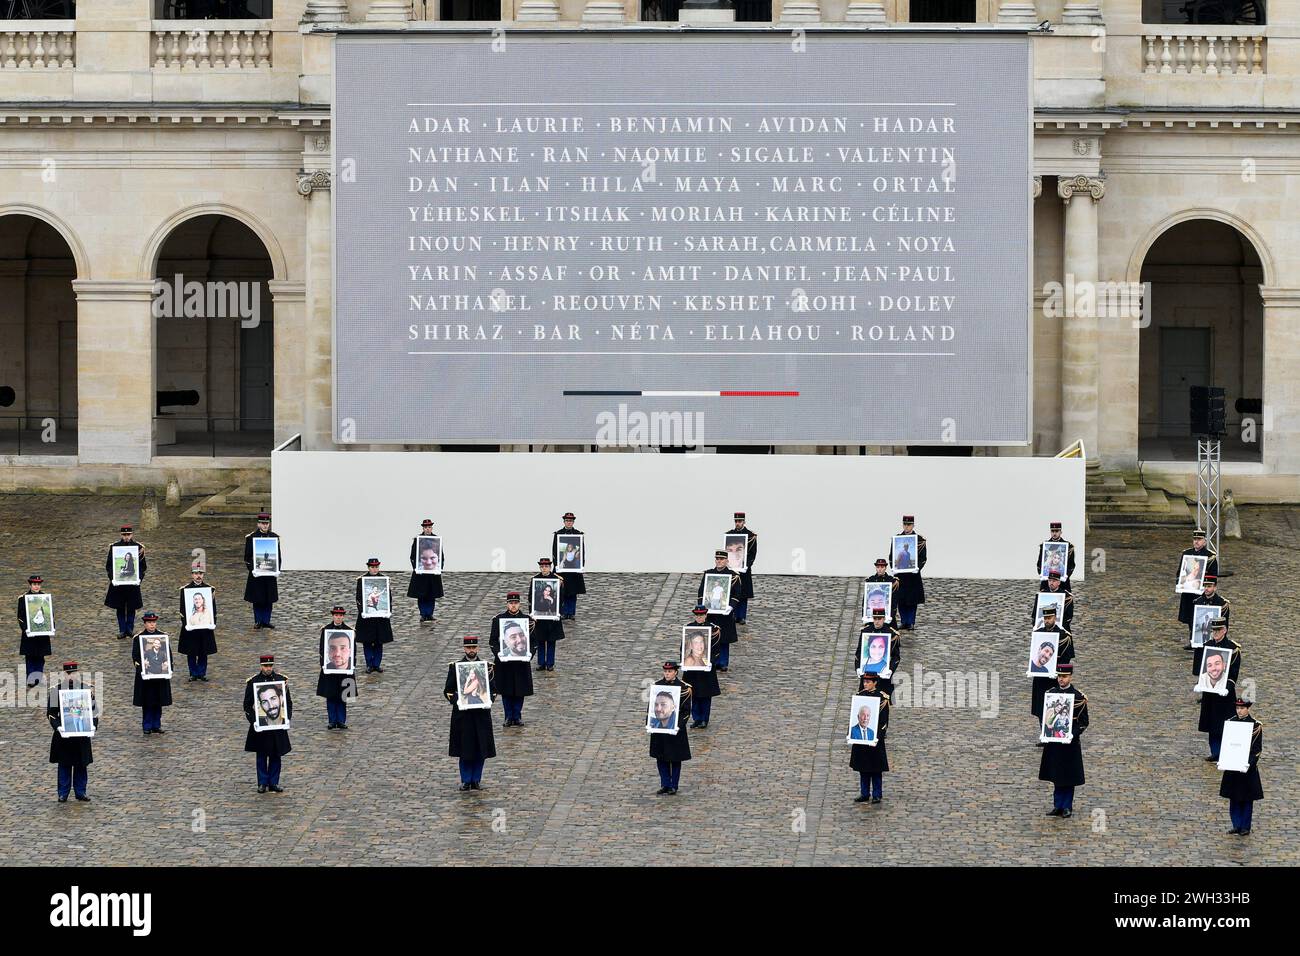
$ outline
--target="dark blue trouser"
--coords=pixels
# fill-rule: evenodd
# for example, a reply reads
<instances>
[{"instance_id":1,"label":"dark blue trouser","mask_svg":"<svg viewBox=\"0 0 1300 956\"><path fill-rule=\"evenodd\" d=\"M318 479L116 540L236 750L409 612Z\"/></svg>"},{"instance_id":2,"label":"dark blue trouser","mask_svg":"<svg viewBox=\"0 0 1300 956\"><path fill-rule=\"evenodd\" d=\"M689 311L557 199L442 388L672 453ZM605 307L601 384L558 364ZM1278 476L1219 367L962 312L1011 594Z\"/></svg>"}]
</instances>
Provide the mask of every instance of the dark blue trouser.
<instances>
[{"instance_id":1,"label":"dark blue trouser","mask_svg":"<svg viewBox=\"0 0 1300 956\"><path fill-rule=\"evenodd\" d=\"M656 760L661 782L661 786L666 788L677 789L680 776L682 763L679 761L675 762L671 762L663 760Z\"/></svg>"},{"instance_id":2,"label":"dark blue trouser","mask_svg":"<svg viewBox=\"0 0 1300 956\"><path fill-rule=\"evenodd\" d=\"M577 594L572 594L561 598L560 611L561 616L572 616L576 614L577 598Z\"/></svg>"},{"instance_id":3,"label":"dark blue trouser","mask_svg":"<svg viewBox=\"0 0 1300 956\"><path fill-rule=\"evenodd\" d=\"M1247 801L1229 800L1229 809L1232 825L1239 830L1251 830L1253 813L1253 801Z\"/></svg>"},{"instance_id":4,"label":"dark blue trouser","mask_svg":"<svg viewBox=\"0 0 1300 956\"><path fill-rule=\"evenodd\" d=\"M328 720L331 723L346 723L346 703L342 700L335 700L327 698L326 700Z\"/></svg>"},{"instance_id":5,"label":"dark blue trouser","mask_svg":"<svg viewBox=\"0 0 1300 956\"><path fill-rule=\"evenodd\" d=\"M1210 756L1217 760L1220 754L1222 739L1222 724L1219 724L1219 730L1208 732Z\"/></svg>"},{"instance_id":6,"label":"dark blue trouser","mask_svg":"<svg viewBox=\"0 0 1300 956\"><path fill-rule=\"evenodd\" d=\"M364 658L368 667L373 667L377 668L381 666L383 654L383 644L379 643L363 643Z\"/></svg>"},{"instance_id":7,"label":"dark blue trouser","mask_svg":"<svg viewBox=\"0 0 1300 956\"><path fill-rule=\"evenodd\" d=\"M207 675L208 656L205 654L200 655L190 654L186 656L190 676L197 677L202 677Z\"/></svg>"},{"instance_id":8,"label":"dark blue trouser","mask_svg":"<svg viewBox=\"0 0 1300 956\"><path fill-rule=\"evenodd\" d=\"M278 786L280 778L282 759L279 755L271 756L257 752L256 756L258 784L266 786Z\"/></svg>"},{"instance_id":9,"label":"dark blue trouser","mask_svg":"<svg viewBox=\"0 0 1300 956\"><path fill-rule=\"evenodd\" d=\"M152 730L161 729L162 706L144 706L142 709L142 726L144 730Z\"/></svg>"},{"instance_id":10,"label":"dark blue trouser","mask_svg":"<svg viewBox=\"0 0 1300 956\"><path fill-rule=\"evenodd\" d=\"M426 618L432 616L436 609L436 599L430 598L419 598L418 601L419 612L421 616Z\"/></svg>"},{"instance_id":11,"label":"dark blue trouser","mask_svg":"<svg viewBox=\"0 0 1300 956\"><path fill-rule=\"evenodd\" d=\"M863 771L859 771L860 779L860 795L865 798L882 797L883 772L879 772L871 773Z\"/></svg>"},{"instance_id":12,"label":"dark blue trouser","mask_svg":"<svg viewBox=\"0 0 1300 956\"><path fill-rule=\"evenodd\" d=\"M459 760L459 771L462 784L475 783L481 782L482 775L485 764L485 760L467 760L463 758Z\"/></svg>"},{"instance_id":13,"label":"dark blue trouser","mask_svg":"<svg viewBox=\"0 0 1300 956\"><path fill-rule=\"evenodd\" d=\"M693 720L702 723L708 723L711 711L712 698L697 698L692 694L691 703L691 715Z\"/></svg>"},{"instance_id":14,"label":"dark blue trouser","mask_svg":"<svg viewBox=\"0 0 1300 956\"><path fill-rule=\"evenodd\" d=\"M747 615L748 599L742 599L734 611L736 621L738 624L746 622Z\"/></svg>"},{"instance_id":15,"label":"dark blue trouser","mask_svg":"<svg viewBox=\"0 0 1300 956\"><path fill-rule=\"evenodd\" d=\"M720 646L715 666L722 667L729 667L730 650L731 644L724 642Z\"/></svg>"},{"instance_id":16,"label":"dark blue trouser","mask_svg":"<svg viewBox=\"0 0 1300 956\"><path fill-rule=\"evenodd\" d=\"M516 696L502 695L501 699L502 701L505 719L510 720L517 720L522 719L522 711L525 698L521 696Z\"/></svg>"},{"instance_id":17,"label":"dark blue trouser","mask_svg":"<svg viewBox=\"0 0 1300 956\"><path fill-rule=\"evenodd\" d=\"M544 640L539 642L537 652L537 666L540 668L550 668L554 666L556 650L556 641L552 640Z\"/></svg>"},{"instance_id":18,"label":"dark blue trouser","mask_svg":"<svg viewBox=\"0 0 1300 956\"><path fill-rule=\"evenodd\" d=\"M915 623L918 605L905 605L899 604L899 610L900 622L902 627L913 627Z\"/></svg>"},{"instance_id":19,"label":"dark blue trouser","mask_svg":"<svg viewBox=\"0 0 1300 956\"><path fill-rule=\"evenodd\" d=\"M134 632L135 610L117 609L116 613L119 631L121 635L130 635Z\"/></svg>"},{"instance_id":20,"label":"dark blue trouser","mask_svg":"<svg viewBox=\"0 0 1300 956\"><path fill-rule=\"evenodd\" d=\"M253 604L252 606L254 621L255 624L266 625L271 623L273 604Z\"/></svg>"},{"instance_id":21,"label":"dark blue trouser","mask_svg":"<svg viewBox=\"0 0 1300 956\"><path fill-rule=\"evenodd\" d=\"M1060 810L1072 810L1075 787L1054 784L1053 804L1055 809Z\"/></svg>"},{"instance_id":22,"label":"dark blue trouser","mask_svg":"<svg viewBox=\"0 0 1300 956\"><path fill-rule=\"evenodd\" d=\"M35 675L43 674L45 663L45 657L27 655L25 658L27 680L30 685Z\"/></svg>"},{"instance_id":23,"label":"dark blue trouser","mask_svg":"<svg viewBox=\"0 0 1300 956\"><path fill-rule=\"evenodd\" d=\"M57 786L58 796L66 798L74 787L77 795L85 796L88 782L88 767L84 765L78 766L61 763L57 765L58 781Z\"/></svg>"}]
</instances>

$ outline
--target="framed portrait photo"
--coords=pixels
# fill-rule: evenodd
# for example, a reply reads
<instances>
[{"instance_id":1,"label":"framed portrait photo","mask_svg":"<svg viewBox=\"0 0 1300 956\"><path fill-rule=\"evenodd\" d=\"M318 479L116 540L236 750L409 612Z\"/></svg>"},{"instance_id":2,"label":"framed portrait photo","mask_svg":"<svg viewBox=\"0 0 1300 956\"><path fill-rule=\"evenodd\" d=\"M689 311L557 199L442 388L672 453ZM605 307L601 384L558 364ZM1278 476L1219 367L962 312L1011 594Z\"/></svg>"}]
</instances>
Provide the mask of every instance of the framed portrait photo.
<instances>
[{"instance_id":1,"label":"framed portrait photo","mask_svg":"<svg viewBox=\"0 0 1300 956\"><path fill-rule=\"evenodd\" d=\"M892 582L866 581L864 585L862 612L862 621L866 622L872 620L872 610L878 607L884 610L887 622L892 619Z\"/></svg>"},{"instance_id":2,"label":"framed portrait photo","mask_svg":"<svg viewBox=\"0 0 1300 956\"><path fill-rule=\"evenodd\" d=\"M560 620L559 610L561 597L562 581L557 577L533 577L530 583L530 616L536 620Z\"/></svg>"},{"instance_id":3,"label":"framed portrait photo","mask_svg":"<svg viewBox=\"0 0 1300 956\"><path fill-rule=\"evenodd\" d=\"M491 701L488 666L486 661L475 660L456 662L455 669L458 708L462 710L473 709L490 709Z\"/></svg>"},{"instance_id":4,"label":"framed portrait photo","mask_svg":"<svg viewBox=\"0 0 1300 956\"><path fill-rule=\"evenodd\" d=\"M1183 555L1176 587L1176 593L1182 594L1187 593L1199 595L1204 592L1204 577L1207 570L1209 556Z\"/></svg>"},{"instance_id":5,"label":"framed portrait photo","mask_svg":"<svg viewBox=\"0 0 1300 956\"><path fill-rule=\"evenodd\" d=\"M215 628L215 623L213 605L213 588L206 587L193 587L184 589L185 601L185 625L187 630L211 630Z\"/></svg>"},{"instance_id":6,"label":"framed portrait photo","mask_svg":"<svg viewBox=\"0 0 1300 956\"><path fill-rule=\"evenodd\" d=\"M704 585L703 604L707 607L710 614L729 614L733 612L730 602L733 579L730 572L714 574L706 573L704 577Z\"/></svg>"},{"instance_id":7,"label":"framed portrait photo","mask_svg":"<svg viewBox=\"0 0 1300 956\"><path fill-rule=\"evenodd\" d=\"M259 732L290 729L287 701L286 681L253 681L254 712L254 730Z\"/></svg>"},{"instance_id":8,"label":"framed portrait photo","mask_svg":"<svg viewBox=\"0 0 1300 956\"><path fill-rule=\"evenodd\" d=\"M724 537L724 547L727 553L728 568L738 573L743 573L747 571L748 546L749 536L744 533L727 533Z\"/></svg>"},{"instance_id":9,"label":"framed portrait photo","mask_svg":"<svg viewBox=\"0 0 1300 956\"><path fill-rule=\"evenodd\" d=\"M355 671L355 632L347 628L326 628L322 640L323 659L322 672L328 674L353 675Z\"/></svg>"},{"instance_id":10,"label":"framed portrait photo","mask_svg":"<svg viewBox=\"0 0 1300 956\"><path fill-rule=\"evenodd\" d=\"M1254 729L1256 725L1253 721L1244 721L1226 720L1224 723L1220 754L1217 768L1222 771L1230 770L1243 773L1249 770L1249 757Z\"/></svg>"},{"instance_id":11,"label":"framed portrait photo","mask_svg":"<svg viewBox=\"0 0 1300 956\"><path fill-rule=\"evenodd\" d=\"M919 536L915 534L908 535L893 535L891 543L891 569L894 574L916 573L920 570L917 565L918 543Z\"/></svg>"},{"instance_id":12,"label":"framed portrait photo","mask_svg":"<svg viewBox=\"0 0 1300 956\"><path fill-rule=\"evenodd\" d=\"M1041 728L1040 741L1044 743L1071 743L1073 738L1074 694L1049 692L1044 695L1043 714Z\"/></svg>"},{"instance_id":13,"label":"framed portrait photo","mask_svg":"<svg viewBox=\"0 0 1300 956\"><path fill-rule=\"evenodd\" d=\"M63 737L93 737L95 733L92 695L90 688L59 688L59 709L60 717L59 734Z\"/></svg>"},{"instance_id":14,"label":"framed portrait photo","mask_svg":"<svg viewBox=\"0 0 1300 956\"><path fill-rule=\"evenodd\" d=\"M26 632L28 636L52 636L55 632L52 595L42 592L35 594L27 593L24 597L24 611Z\"/></svg>"},{"instance_id":15,"label":"framed portrait photo","mask_svg":"<svg viewBox=\"0 0 1300 956\"><path fill-rule=\"evenodd\" d=\"M652 684L649 689L649 696L646 727L647 733L677 734L679 729L679 712L681 696L681 685Z\"/></svg>"},{"instance_id":16,"label":"framed portrait photo","mask_svg":"<svg viewBox=\"0 0 1300 956\"><path fill-rule=\"evenodd\" d=\"M502 618L499 624L499 649L496 656L500 662L521 661L531 660L530 620L525 616L515 618Z\"/></svg>"},{"instance_id":17,"label":"framed portrait photo","mask_svg":"<svg viewBox=\"0 0 1300 956\"><path fill-rule=\"evenodd\" d=\"M280 548L279 539L275 537L254 537L252 541L253 557L253 564L252 573L254 577L268 576L279 577L281 572L280 563Z\"/></svg>"},{"instance_id":18,"label":"framed portrait photo","mask_svg":"<svg viewBox=\"0 0 1300 956\"><path fill-rule=\"evenodd\" d=\"M709 625L687 625L682 627L682 635L680 661L682 671L708 671L712 669L711 648L713 626Z\"/></svg>"},{"instance_id":19,"label":"framed portrait photo","mask_svg":"<svg viewBox=\"0 0 1300 956\"><path fill-rule=\"evenodd\" d=\"M1051 571L1056 570L1063 580L1067 577L1069 543L1064 541L1043 541L1041 552L1041 567L1040 576L1041 580L1047 580Z\"/></svg>"},{"instance_id":20,"label":"framed portrait photo","mask_svg":"<svg viewBox=\"0 0 1300 956\"><path fill-rule=\"evenodd\" d=\"M891 635L887 632L864 632L860 634L859 655L859 674L872 673L887 678L893 674L889 667L889 655Z\"/></svg>"},{"instance_id":21,"label":"framed portrait photo","mask_svg":"<svg viewBox=\"0 0 1300 956\"><path fill-rule=\"evenodd\" d=\"M1030 638L1027 677L1055 677L1059 645L1060 633L1035 631Z\"/></svg>"},{"instance_id":22,"label":"framed portrait photo","mask_svg":"<svg viewBox=\"0 0 1300 956\"><path fill-rule=\"evenodd\" d=\"M382 575L363 575L361 579L361 594L362 606L361 617L366 618L390 618L392 609L391 602L391 592L389 578Z\"/></svg>"},{"instance_id":23,"label":"framed portrait photo","mask_svg":"<svg viewBox=\"0 0 1300 956\"><path fill-rule=\"evenodd\" d=\"M138 637L141 662L140 671L142 679L147 680L159 679L170 680L173 675L172 661L169 636L161 632L148 633L143 631Z\"/></svg>"},{"instance_id":24,"label":"framed portrait photo","mask_svg":"<svg viewBox=\"0 0 1300 956\"><path fill-rule=\"evenodd\" d=\"M585 571L585 534L579 533L559 533L556 538L556 566L555 570L559 573L581 573Z\"/></svg>"},{"instance_id":25,"label":"framed portrait photo","mask_svg":"<svg viewBox=\"0 0 1300 956\"><path fill-rule=\"evenodd\" d=\"M881 697L856 695L852 697L849 719L849 727L846 741L852 745L877 746L879 731L878 727Z\"/></svg>"},{"instance_id":26,"label":"framed portrait photo","mask_svg":"<svg viewBox=\"0 0 1300 956\"><path fill-rule=\"evenodd\" d=\"M1197 683L1193 689L1195 692L1212 693L1223 695L1228 694L1229 671L1234 650L1229 647L1207 647L1203 650L1200 670Z\"/></svg>"},{"instance_id":27,"label":"framed portrait photo","mask_svg":"<svg viewBox=\"0 0 1300 956\"><path fill-rule=\"evenodd\" d=\"M434 535L421 535L416 537L416 565L413 573L420 574L442 575L442 549L440 536Z\"/></svg>"},{"instance_id":28,"label":"framed portrait photo","mask_svg":"<svg viewBox=\"0 0 1300 956\"><path fill-rule=\"evenodd\" d=\"M113 545L111 550L112 572L112 582L114 586L125 585L139 585L141 581L139 568L140 550L138 545Z\"/></svg>"},{"instance_id":29,"label":"framed portrait photo","mask_svg":"<svg viewBox=\"0 0 1300 956\"><path fill-rule=\"evenodd\" d=\"M1211 629L1210 622L1221 616L1223 608L1216 605L1193 605L1193 620L1191 628L1191 643L1193 647L1202 647L1209 638Z\"/></svg>"},{"instance_id":30,"label":"framed portrait photo","mask_svg":"<svg viewBox=\"0 0 1300 956\"><path fill-rule=\"evenodd\" d=\"M1044 608L1051 606L1056 607L1057 622L1058 626L1064 626L1064 619L1066 603L1066 592L1062 590L1055 592L1039 592L1037 596L1037 604L1035 612L1034 630L1043 628Z\"/></svg>"}]
</instances>

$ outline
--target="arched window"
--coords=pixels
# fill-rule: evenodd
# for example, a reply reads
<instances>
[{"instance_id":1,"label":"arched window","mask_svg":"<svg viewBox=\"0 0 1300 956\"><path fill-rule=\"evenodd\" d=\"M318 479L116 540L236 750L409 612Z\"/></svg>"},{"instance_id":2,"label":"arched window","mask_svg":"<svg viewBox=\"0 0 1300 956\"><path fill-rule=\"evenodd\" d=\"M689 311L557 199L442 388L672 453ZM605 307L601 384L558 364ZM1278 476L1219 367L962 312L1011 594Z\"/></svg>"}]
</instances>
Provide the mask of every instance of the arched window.
<instances>
[{"instance_id":1,"label":"arched window","mask_svg":"<svg viewBox=\"0 0 1300 956\"><path fill-rule=\"evenodd\" d=\"M910 0L909 19L911 23L976 23L976 0Z\"/></svg>"},{"instance_id":2,"label":"arched window","mask_svg":"<svg viewBox=\"0 0 1300 956\"><path fill-rule=\"evenodd\" d=\"M439 19L443 21L497 21L501 20L500 5L500 0L440 0Z\"/></svg>"},{"instance_id":3,"label":"arched window","mask_svg":"<svg viewBox=\"0 0 1300 956\"><path fill-rule=\"evenodd\" d=\"M1143 0L1142 17L1144 23L1179 25L1198 24L1221 25L1266 25L1266 0Z\"/></svg>"},{"instance_id":4,"label":"arched window","mask_svg":"<svg viewBox=\"0 0 1300 956\"><path fill-rule=\"evenodd\" d=\"M75 19L75 0L0 0L0 18L8 20L66 20Z\"/></svg>"}]
</instances>

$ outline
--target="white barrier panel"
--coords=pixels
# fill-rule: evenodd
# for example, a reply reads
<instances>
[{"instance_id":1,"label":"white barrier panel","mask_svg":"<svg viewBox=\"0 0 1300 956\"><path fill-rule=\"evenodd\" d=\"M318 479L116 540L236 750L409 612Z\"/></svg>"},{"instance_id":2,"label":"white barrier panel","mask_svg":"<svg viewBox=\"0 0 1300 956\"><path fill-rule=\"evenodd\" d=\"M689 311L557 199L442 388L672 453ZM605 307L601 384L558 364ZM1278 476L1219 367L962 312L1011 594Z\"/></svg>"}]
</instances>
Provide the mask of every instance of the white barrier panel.
<instances>
[{"instance_id":1,"label":"white barrier panel","mask_svg":"<svg viewBox=\"0 0 1300 956\"><path fill-rule=\"evenodd\" d=\"M1014 457L973 458L763 455L351 452L276 451L272 456L273 527L283 538L286 570L362 570L372 555L391 573L409 572L409 546L423 518L431 518L448 554L447 570L535 572L537 559L550 551L551 533L562 526L561 514L573 510L588 542L590 572L696 572L710 566L736 511L746 511L749 525L759 536L758 574L870 575L875 558L884 556L904 513L914 514L930 549L926 577L1032 579L1037 549L1051 520L1060 520L1077 553L1076 579L1083 579L1087 554L1084 544L1085 462L1081 459Z\"/></svg>"}]
</instances>

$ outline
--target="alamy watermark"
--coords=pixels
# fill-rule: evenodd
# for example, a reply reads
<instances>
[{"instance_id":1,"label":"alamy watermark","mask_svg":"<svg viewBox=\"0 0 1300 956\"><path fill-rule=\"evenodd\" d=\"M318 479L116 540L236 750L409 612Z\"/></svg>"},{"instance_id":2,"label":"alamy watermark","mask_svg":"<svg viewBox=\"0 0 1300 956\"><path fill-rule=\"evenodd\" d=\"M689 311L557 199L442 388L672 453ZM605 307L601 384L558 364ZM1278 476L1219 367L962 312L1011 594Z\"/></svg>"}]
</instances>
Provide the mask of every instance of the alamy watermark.
<instances>
[{"instance_id":1,"label":"alamy watermark","mask_svg":"<svg viewBox=\"0 0 1300 956\"><path fill-rule=\"evenodd\" d=\"M154 279L151 308L154 318L238 318L242 328L256 328L260 323L261 282L255 281L212 281L185 280L182 274L175 274L171 280Z\"/></svg>"}]
</instances>

